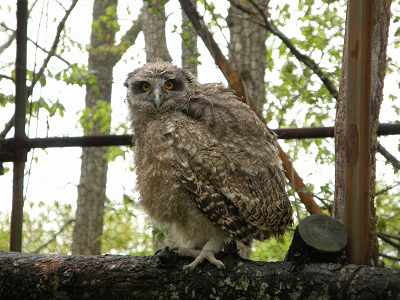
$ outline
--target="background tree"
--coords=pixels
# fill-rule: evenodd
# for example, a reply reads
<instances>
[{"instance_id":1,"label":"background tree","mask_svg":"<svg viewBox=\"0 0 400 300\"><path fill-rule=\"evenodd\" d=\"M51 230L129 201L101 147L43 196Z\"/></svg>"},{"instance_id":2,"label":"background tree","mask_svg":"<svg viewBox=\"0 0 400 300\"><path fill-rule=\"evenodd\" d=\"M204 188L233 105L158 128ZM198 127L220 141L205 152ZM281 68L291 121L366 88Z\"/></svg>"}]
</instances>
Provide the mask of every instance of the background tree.
<instances>
[{"instance_id":1,"label":"background tree","mask_svg":"<svg viewBox=\"0 0 400 300\"><path fill-rule=\"evenodd\" d=\"M93 16L91 37L89 49L88 72L91 75L87 78L85 103L86 107L81 120L85 135L106 135L110 133L111 113L111 98L113 78L113 68L130 45L133 44L139 32L140 24L134 22L132 26L125 34L119 44L115 44L115 36L119 29L117 13L118 0L109 0L105 1L95 0L93 6ZM82 148L81 174L78 189L78 196L72 247L72 254L101 254L101 239L103 231L104 207L106 202L107 162L107 148L102 146L97 148Z\"/></svg>"},{"instance_id":2,"label":"background tree","mask_svg":"<svg viewBox=\"0 0 400 300\"><path fill-rule=\"evenodd\" d=\"M263 107L266 102L265 80L266 58L266 46L265 42L267 37L267 32L264 28L254 23L250 15L231 4L228 11L228 17L227 21L230 33L229 52L230 60L232 64L239 72L244 81L247 92L251 101L256 109L260 115L263 111ZM269 1L257 0L255 2L267 15Z\"/></svg>"},{"instance_id":3,"label":"background tree","mask_svg":"<svg viewBox=\"0 0 400 300\"><path fill-rule=\"evenodd\" d=\"M182 46L182 53L181 57L182 61L182 67L185 69L190 71L193 75L197 77L198 73L197 68L199 61L199 54L197 46L197 35L190 21L184 12L182 10L182 28L181 32ZM196 0L189 0L195 5L196 5Z\"/></svg>"},{"instance_id":4,"label":"background tree","mask_svg":"<svg viewBox=\"0 0 400 300\"><path fill-rule=\"evenodd\" d=\"M167 1L163 0L153 0L149 1L144 1L143 6L143 29L145 40L146 62L153 62L157 60L169 61L170 63L172 60L169 51L168 51L165 33L166 16L165 15L165 5Z\"/></svg>"},{"instance_id":5,"label":"background tree","mask_svg":"<svg viewBox=\"0 0 400 300\"><path fill-rule=\"evenodd\" d=\"M376 227L377 220L375 206L376 152L378 143L377 134L377 130L379 122L379 113L383 98L383 90L386 67L386 57L390 19L390 13L391 0L386 1L375 1L375 6L373 10L373 23L371 43L372 50L371 53L371 91L372 99L369 100L371 104L370 111L370 127L371 137L369 153L371 165L370 182L370 197L369 201L370 213L369 217L370 219L370 250L371 264L378 264L378 245ZM344 221L344 210L346 205L345 188L345 161L349 154L346 150L346 138L344 129L345 125L346 97L346 82L347 78L346 69L346 60L343 56L342 75L340 83L339 96L336 109L335 136L336 164L335 199L335 217ZM348 40L346 35L344 49L344 53L347 54L347 47ZM349 22L347 20L346 25L346 33L348 30Z\"/></svg>"}]
</instances>

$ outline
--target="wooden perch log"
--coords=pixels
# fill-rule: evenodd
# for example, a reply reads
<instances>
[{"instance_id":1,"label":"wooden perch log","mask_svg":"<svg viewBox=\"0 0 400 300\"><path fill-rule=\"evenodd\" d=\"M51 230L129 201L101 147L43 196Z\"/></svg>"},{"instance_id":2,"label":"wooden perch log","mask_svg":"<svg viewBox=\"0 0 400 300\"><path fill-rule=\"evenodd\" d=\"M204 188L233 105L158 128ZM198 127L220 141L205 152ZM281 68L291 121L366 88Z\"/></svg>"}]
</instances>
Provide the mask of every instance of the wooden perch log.
<instances>
[{"instance_id":1,"label":"wooden perch log","mask_svg":"<svg viewBox=\"0 0 400 300\"><path fill-rule=\"evenodd\" d=\"M301 220L294 233L292 242L285 259L287 261L291 261L303 264L308 263L326 263L330 262L337 263L342 263L346 261L346 257L345 248L347 244L347 233L343 224L336 220L330 217L322 215L311 215L302 220Z\"/></svg>"},{"instance_id":2,"label":"wooden perch log","mask_svg":"<svg viewBox=\"0 0 400 300\"><path fill-rule=\"evenodd\" d=\"M78 256L34 255L11 253L0 253L0 299L108 299L270 299L307 299L311 298L354 299L399 299L400 295L400 271L376 267L332 264L318 264L300 265L289 262L267 263L247 261L233 256L221 257L227 267L222 271L209 264L204 264L192 272L184 272L181 267L190 260L179 258L170 252L167 256L140 257L111 255L99 256Z\"/></svg>"}]
</instances>

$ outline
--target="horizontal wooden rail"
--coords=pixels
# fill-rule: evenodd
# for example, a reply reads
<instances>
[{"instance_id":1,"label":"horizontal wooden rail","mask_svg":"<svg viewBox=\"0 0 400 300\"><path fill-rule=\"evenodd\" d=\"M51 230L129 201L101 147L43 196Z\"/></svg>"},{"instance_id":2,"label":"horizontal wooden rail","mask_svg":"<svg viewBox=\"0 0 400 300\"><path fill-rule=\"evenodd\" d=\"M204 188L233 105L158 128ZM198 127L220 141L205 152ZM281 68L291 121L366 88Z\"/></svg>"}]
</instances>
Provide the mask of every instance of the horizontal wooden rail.
<instances>
[{"instance_id":1,"label":"horizontal wooden rail","mask_svg":"<svg viewBox=\"0 0 400 300\"><path fill-rule=\"evenodd\" d=\"M92 136L70 137L58 137L36 138L26 138L21 144L28 150L35 148L71 147L89 147L112 146L134 146L134 137L131 135L108 135L106 136ZM314 128L284 128L272 130L277 134L279 139L303 139L326 138L334 138L334 127L316 127ZM11 138L0 141L0 161L14 161L15 145L15 138ZM380 136L400 134L400 124L387 124L379 124L378 135Z\"/></svg>"}]
</instances>

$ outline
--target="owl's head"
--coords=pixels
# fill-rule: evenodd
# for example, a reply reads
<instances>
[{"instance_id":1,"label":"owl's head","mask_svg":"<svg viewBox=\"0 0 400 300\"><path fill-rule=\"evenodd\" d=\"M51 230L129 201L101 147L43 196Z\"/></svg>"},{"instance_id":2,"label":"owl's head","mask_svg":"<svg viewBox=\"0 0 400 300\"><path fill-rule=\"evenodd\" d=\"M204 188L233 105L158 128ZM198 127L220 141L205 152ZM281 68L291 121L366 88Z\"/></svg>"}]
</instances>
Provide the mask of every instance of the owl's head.
<instances>
[{"instance_id":1,"label":"owl's head","mask_svg":"<svg viewBox=\"0 0 400 300\"><path fill-rule=\"evenodd\" d=\"M156 62L154 63L148 63L132 72L128 76L125 85L128 89L128 98L129 104L132 109L150 112L161 112L173 107L184 99L187 99L197 84L194 78L190 73L171 64L166 62Z\"/></svg>"}]
</instances>

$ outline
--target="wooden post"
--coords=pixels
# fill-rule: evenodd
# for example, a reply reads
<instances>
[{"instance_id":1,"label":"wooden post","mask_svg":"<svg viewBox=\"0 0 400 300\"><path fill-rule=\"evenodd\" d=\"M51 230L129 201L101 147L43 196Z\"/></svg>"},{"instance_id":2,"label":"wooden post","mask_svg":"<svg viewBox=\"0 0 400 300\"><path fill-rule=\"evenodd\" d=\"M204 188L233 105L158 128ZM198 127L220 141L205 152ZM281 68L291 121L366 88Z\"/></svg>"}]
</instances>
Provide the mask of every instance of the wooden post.
<instances>
[{"instance_id":1,"label":"wooden post","mask_svg":"<svg viewBox=\"0 0 400 300\"><path fill-rule=\"evenodd\" d=\"M347 228L349 237L348 253L350 261L355 264L368 264L370 255L369 250L369 209L370 189L369 185L370 169L370 158L369 154L370 144L370 112L371 90L371 59L372 11L374 4L374 0L349 0L348 11L348 45L345 65L347 69L346 92L345 133L346 143L345 190L345 224Z\"/></svg>"},{"instance_id":2,"label":"wooden post","mask_svg":"<svg viewBox=\"0 0 400 300\"><path fill-rule=\"evenodd\" d=\"M24 170L26 157L25 140L25 120L27 95L26 78L27 42L27 27L28 15L27 0L18 0L17 5L17 21L16 44L16 62L15 64L16 72L15 112L15 151L16 159L13 166L13 194L11 218L10 239L10 250L20 252L22 248L22 235L23 213L23 192Z\"/></svg>"}]
</instances>

